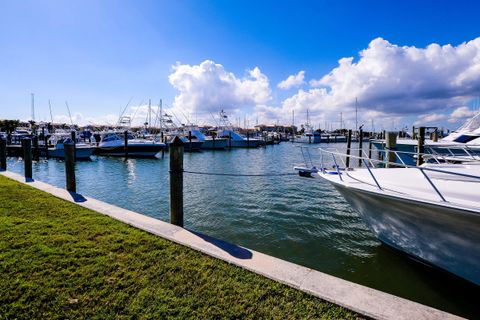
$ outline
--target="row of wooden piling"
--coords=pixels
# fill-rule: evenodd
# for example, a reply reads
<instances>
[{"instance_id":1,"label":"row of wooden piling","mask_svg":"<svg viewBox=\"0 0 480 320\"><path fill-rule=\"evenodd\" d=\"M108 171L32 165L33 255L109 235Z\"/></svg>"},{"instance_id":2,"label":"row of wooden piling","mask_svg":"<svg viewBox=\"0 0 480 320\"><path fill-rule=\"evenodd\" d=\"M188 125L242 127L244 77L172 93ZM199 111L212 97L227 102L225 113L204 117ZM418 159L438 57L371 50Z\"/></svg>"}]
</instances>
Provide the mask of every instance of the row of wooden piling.
<instances>
[{"instance_id":1,"label":"row of wooden piling","mask_svg":"<svg viewBox=\"0 0 480 320\"><path fill-rule=\"evenodd\" d=\"M397 138L398 137L397 132L389 132L383 131L379 136L385 140L386 168L394 167L393 163L396 163ZM418 134L415 133L414 136L417 140L417 159L416 163L418 167L425 162L422 155L425 153L425 127L418 127ZM352 130L348 130L347 139L346 161L345 164L348 169L350 166L350 160L352 136ZM363 133L361 129L359 132L359 141L358 154L359 158L363 158ZM372 160L372 142L369 140L368 154L368 158ZM438 133L436 129L431 135L431 140L438 141ZM383 159L384 155L385 154L379 151L379 159ZM358 165L362 166L362 159L358 159ZM412 130L416 130L414 126Z\"/></svg>"},{"instance_id":2,"label":"row of wooden piling","mask_svg":"<svg viewBox=\"0 0 480 320\"><path fill-rule=\"evenodd\" d=\"M175 137L170 146L170 223L183 227L183 164L184 144L179 137ZM66 185L66 190L70 192L76 193L75 158L75 143L64 143L64 154ZM22 145L24 168L24 177L27 182L33 181L32 158L33 160L32 149L32 139L22 139ZM7 171L7 144L5 139L0 139L0 170Z\"/></svg>"}]
</instances>

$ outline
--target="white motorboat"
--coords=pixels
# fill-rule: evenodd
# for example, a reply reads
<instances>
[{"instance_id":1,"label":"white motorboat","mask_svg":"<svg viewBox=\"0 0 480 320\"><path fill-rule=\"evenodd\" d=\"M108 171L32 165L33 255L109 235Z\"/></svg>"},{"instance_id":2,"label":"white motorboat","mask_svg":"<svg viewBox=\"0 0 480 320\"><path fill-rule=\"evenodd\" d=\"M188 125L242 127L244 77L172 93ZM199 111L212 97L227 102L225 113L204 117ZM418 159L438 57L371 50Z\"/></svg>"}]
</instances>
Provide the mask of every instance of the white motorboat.
<instances>
[{"instance_id":1,"label":"white motorboat","mask_svg":"<svg viewBox=\"0 0 480 320\"><path fill-rule=\"evenodd\" d=\"M127 148L125 148L125 137L124 133L111 131L103 134L97 149L97 153L100 155L111 156L124 156L128 153L128 157L154 157L161 151L166 148L165 143L160 142L148 139L139 139L134 137L132 133L128 132L127 135Z\"/></svg>"},{"instance_id":2,"label":"white motorboat","mask_svg":"<svg viewBox=\"0 0 480 320\"><path fill-rule=\"evenodd\" d=\"M71 137L71 133L63 130L58 130L49 138L49 144L54 146L52 147L48 147L48 156L52 158L65 159L64 144L69 143L73 143ZM75 158L78 160L86 160L90 159L96 148L94 146L81 142L77 140L75 143Z\"/></svg>"},{"instance_id":3,"label":"white motorboat","mask_svg":"<svg viewBox=\"0 0 480 320\"><path fill-rule=\"evenodd\" d=\"M227 139L227 146L234 148L256 148L264 144L264 141L256 138L252 138L248 136L245 136L235 131L232 127L229 121L226 113L222 110L220 113L220 128L218 131L217 136L218 138Z\"/></svg>"},{"instance_id":4,"label":"white motorboat","mask_svg":"<svg viewBox=\"0 0 480 320\"><path fill-rule=\"evenodd\" d=\"M337 165L343 154L322 149L322 159L331 158L336 164L331 171L323 166L318 174L334 186L360 215L378 239L384 243L405 253L421 261L447 271L476 284L480 286L480 192L480 162L472 162L465 164L425 164L419 167L406 166L399 168L373 168L371 160L360 158L368 167L344 170Z\"/></svg>"},{"instance_id":5,"label":"white motorboat","mask_svg":"<svg viewBox=\"0 0 480 320\"><path fill-rule=\"evenodd\" d=\"M439 153L449 148L452 150L457 150L461 153L464 153L460 149L466 146L473 149L480 149L480 112L468 120L460 127L456 130L452 132L447 136L437 141L425 139L424 146ZM414 153L415 152L418 144L417 140L409 138L398 139L396 143L396 148L398 151ZM383 150L385 146L385 139L372 139L372 143L378 150Z\"/></svg>"},{"instance_id":6,"label":"white motorboat","mask_svg":"<svg viewBox=\"0 0 480 320\"><path fill-rule=\"evenodd\" d=\"M192 136L192 139L196 139L202 142L201 149L210 150L222 150L226 148L228 144L228 140L225 138L217 138L212 136L208 136L203 133L195 126L191 126L186 128L185 129L186 132L190 132Z\"/></svg>"}]
</instances>

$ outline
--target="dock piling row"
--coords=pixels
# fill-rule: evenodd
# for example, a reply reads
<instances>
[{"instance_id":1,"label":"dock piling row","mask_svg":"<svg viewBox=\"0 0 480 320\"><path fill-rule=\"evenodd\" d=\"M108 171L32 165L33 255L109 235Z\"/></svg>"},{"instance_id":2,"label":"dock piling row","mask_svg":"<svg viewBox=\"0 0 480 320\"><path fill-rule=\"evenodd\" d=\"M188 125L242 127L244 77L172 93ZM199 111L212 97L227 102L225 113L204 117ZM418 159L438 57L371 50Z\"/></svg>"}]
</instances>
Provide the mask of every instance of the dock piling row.
<instances>
[{"instance_id":1,"label":"dock piling row","mask_svg":"<svg viewBox=\"0 0 480 320\"><path fill-rule=\"evenodd\" d=\"M177 135L169 146L170 160L170 223L178 226L183 227L183 164L184 144L180 138Z\"/></svg>"}]
</instances>

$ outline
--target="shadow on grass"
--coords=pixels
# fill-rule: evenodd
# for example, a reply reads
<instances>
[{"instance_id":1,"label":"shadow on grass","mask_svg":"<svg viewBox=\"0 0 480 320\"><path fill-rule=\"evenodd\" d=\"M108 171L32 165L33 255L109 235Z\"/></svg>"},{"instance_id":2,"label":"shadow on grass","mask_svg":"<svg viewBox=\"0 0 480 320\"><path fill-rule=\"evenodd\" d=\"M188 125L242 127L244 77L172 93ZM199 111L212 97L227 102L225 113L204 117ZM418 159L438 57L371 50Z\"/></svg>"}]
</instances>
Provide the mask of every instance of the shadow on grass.
<instances>
[{"instance_id":1,"label":"shadow on grass","mask_svg":"<svg viewBox=\"0 0 480 320\"><path fill-rule=\"evenodd\" d=\"M233 244L217 239L211 237L191 230L187 230L194 234L203 239L203 240L212 244L226 252L232 256L239 259L250 259L252 258L252 254L249 250Z\"/></svg>"},{"instance_id":2,"label":"shadow on grass","mask_svg":"<svg viewBox=\"0 0 480 320\"><path fill-rule=\"evenodd\" d=\"M75 202L84 202L88 200L80 194L70 191L69 192L69 193L74 201Z\"/></svg>"}]
</instances>

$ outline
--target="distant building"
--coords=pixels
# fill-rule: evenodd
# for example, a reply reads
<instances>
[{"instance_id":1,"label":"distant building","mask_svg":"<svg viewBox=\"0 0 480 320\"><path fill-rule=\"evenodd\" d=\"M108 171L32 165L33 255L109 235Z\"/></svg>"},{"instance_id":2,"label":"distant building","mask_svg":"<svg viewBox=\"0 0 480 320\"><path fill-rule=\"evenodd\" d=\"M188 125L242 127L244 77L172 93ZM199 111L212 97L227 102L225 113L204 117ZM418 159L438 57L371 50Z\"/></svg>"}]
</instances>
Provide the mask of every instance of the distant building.
<instances>
[{"instance_id":1,"label":"distant building","mask_svg":"<svg viewBox=\"0 0 480 320\"><path fill-rule=\"evenodd\" d=\"M283 132L290 133L294 130L296 132L298 131L297 127L292 125L288 126L279 125L271 124L270 125L260 124L261 125L257 125L254 127L256 131L265 132Z\"/></svg>"}]
</instances>

